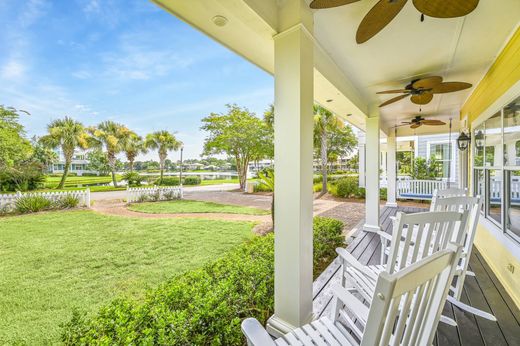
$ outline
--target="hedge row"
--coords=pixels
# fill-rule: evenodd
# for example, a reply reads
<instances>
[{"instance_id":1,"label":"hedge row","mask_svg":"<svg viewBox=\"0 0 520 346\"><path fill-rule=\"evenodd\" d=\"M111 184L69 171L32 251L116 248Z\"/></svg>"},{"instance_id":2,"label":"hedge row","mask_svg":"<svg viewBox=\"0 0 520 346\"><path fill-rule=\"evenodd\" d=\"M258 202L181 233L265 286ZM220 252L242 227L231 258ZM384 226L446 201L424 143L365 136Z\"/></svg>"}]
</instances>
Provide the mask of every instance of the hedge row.
<instances>
[{"instance_id":1,"label":"hedge row","mask_svg":"<svg viewBox=\"0 0 520 346\"><path fill-rule=\"evenodd\" d=\"M211 263L198 270L190 271L175 277L158 288L149 292L143 301L137 301L126 298L121 298L102 308L96 316L88 317L78 312L74 313L72 318L64 327L61 340L67 345L99 345L128 344L149 345L153 344L172 345L244 345L245 341L241 333L240 324L244 318L254 316L264 324L273 311L274 301L274 234L261 237L255 237L252 241L240 246L222 258ZM336 220L321 218L314 218L314 266L316 272L335 257L335 248L343 244L342 223Z\"/></svg>"}]
</instances>

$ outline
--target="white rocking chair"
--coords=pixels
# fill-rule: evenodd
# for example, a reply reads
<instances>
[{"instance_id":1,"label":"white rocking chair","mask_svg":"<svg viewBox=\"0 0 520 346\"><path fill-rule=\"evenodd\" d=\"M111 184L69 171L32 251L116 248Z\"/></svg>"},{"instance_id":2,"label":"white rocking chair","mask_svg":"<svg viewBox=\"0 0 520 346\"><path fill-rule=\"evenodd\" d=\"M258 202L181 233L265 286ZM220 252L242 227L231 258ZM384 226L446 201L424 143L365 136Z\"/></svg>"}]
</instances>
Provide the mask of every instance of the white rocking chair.
<instances>
[{"instance_id":1,"label":"white rocking chair","mask_svg":"<svg viewBox=\"0 0 520 346\"><path fill-rule=\"evenodd\" d=\"M336 249L342 264L341 275L341 285L351 292L358 292L364 300L371 303L374 296L375 285L378 274L384 271L391 273L404 268L437 251L445 249L451 241L461 245L464 239L468 214L467 210L461 213L456 211L444 212L428 212L409 214L399 212L393 226L393 231L391 235L384 232L378 232L383 240L382 247L390 245L388 254L384 253L384 263L377 265L363 265L344 248ZM442 321L451 325L457 325L453 320L443 317Z\"/></svg>"},{"instance_id":2,"label":"white rocking chair","mask_svg":"<svg viewBox=\"0 0 520 346\"><path fill-rule=\"evenodd\" d=\"M359 345L363 346L388 345L431 345L435 335L440 316L448 294L449 285L454 275L461 248L451 243L446 249L429 256L403 269L392 274L380 272L375 288L375 298L369 309L342 286L334 286L333 307L330 318L323 317L299 328L274 341L256 319L248 318L242 322L242 330L250 346L321 345ZM359 332L348 315L352 314L358 319L366 321L364 330Z\"/></svg>"}]
</instances>

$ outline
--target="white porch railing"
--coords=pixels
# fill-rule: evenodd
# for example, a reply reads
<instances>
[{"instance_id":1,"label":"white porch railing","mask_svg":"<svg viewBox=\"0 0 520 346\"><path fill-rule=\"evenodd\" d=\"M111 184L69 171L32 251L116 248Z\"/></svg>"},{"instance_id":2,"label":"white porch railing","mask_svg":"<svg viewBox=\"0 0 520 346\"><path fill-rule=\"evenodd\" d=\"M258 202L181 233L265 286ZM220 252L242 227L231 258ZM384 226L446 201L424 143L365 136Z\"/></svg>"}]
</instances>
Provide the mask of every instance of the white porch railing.
<instances>
[{"instance_id":1,"label":"white porch railing","mask_svg":"<svg viewBox=\"0 0 520 346\"><path fill-rule=\"evenodd\" d=\"M447 189L449 184L445 181L437 180L397 180L397 198L406 199L413 199L424 200L431 199L433 195L434 190L439 189Z\"/></svg>"},{"instance_id":2,"label":"white porch railing","mask_svg":"<svg viewBox=\"0 0 520 346\"><path fill-rule=\"evenodd\" d=\"M70 196L77 198L79 202L78 206L90 207L90 189L87 188L86 190L68 191L44 192L25 192L27 193L18 192L14 194L0 194L0 211L4 211L8 212L14 210L15 206L17 200L23 197L34 197L38 196L49 200L53 202L56 202L65 197Z\"/></svg>"},{"instance_id":3,"label":"white porch railing","mask_svg":"<svg viewBox=\"0 0 520 346\"><path fill-rule=\"evenodd\" d=\"M163 187L154 186L152 187L141 187L127 188L127 203L166 200L181 199L183 196L183 190L181 186Z\"/></svg>"}]
</instances>

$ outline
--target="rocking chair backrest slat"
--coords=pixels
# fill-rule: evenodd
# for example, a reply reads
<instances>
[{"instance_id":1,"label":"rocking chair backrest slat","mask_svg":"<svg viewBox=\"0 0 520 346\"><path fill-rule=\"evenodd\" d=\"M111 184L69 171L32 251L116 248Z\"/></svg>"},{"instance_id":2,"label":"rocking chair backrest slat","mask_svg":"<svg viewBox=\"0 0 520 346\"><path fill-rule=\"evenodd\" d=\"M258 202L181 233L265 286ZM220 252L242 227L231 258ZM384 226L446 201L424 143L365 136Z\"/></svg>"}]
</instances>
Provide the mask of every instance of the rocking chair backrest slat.
<instances>
[{"instance_id":1,"label":"rocking chair backrest slat","mask_svg":"<svg viewBox=\"0 0 520 346\"><path fill-rule=\"evenodd\" d=\"M468 196L468 192L467 189L455 188L451 188L447 189L435 190L433 192L432 201L430 207L430 211L434 211L437 200L450 197L464 197Z\"/></svg>"},{"instance_id":2,"label":"rocking chair backrest slat","mask_svg":"<svg viewBox=\"0 0 520 346\"><path fill-rule=\"evenodd\" d=\"M451 242L446 249L437 252L393 274L382 272L379 276L365 329L362 337L361 346L390 345L431 345L434 337L443 307L448 293L449 285L455 273L458 258L460 257L461 247Z\"/></svg>"},{"instance_id":3,"label":"rocking chair backrest slat","mask_svg":"<svg viewBox=\"0 0 520 346\"><path fill-rule=\"evenodd\" d=\"M452 212L429 212L409 214L398 213L393 228L391 246L386 267L387 273L392 273L418 261L423 258L437 251L445 249L449 243L453 240L457 243L462 243L463 237L465 230L468 212L450 211Z\"/></svg>"}]
</instances>

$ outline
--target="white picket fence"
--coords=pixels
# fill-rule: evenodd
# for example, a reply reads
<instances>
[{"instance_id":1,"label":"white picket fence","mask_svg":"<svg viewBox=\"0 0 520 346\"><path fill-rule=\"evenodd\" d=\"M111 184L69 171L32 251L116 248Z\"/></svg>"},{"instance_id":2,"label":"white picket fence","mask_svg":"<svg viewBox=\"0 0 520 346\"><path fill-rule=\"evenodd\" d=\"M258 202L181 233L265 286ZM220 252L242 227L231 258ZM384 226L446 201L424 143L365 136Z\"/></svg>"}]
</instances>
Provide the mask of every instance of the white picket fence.
<instances>
[{"instance_id":1,"label":"white picket fence","mask_svg":"<svg viewBox=\"0 0 520 346\"><path fill-rule=\"evenodd\" d=\"M444 189L448 188L448 184L446 181L436 180L397 180L397 198L406 199L413 199L424 200L431 199L433 194L434 190L439 189Z\"/></svg>"},{"instance_id":2,"label":"white picket fence","mask_svg":"<svg viewBox=\"0 0 520 346\"><path fill-rule=\"evenodd\" d=\"M86 190L70 191L42 192L25 192L27 193L18 192L14 194L0 194L0 211L10 211L14 209L17 200L23 197L37 197L35 196L43 197L53 202L55 202L65 197L70 196L77 198L79 202L78 206L90 207L90 189L87 188Z\"/></svg>"},{"instance_id":3,"label":"white picket fence","mask_svg":"<svg viewBox=\"0 0 520 346\"><path fill-rule=\"evenodd\" d=\"M141 187L127 188L127 203L132 203L150 201L168 200L177 199L181 199L183 196L183 192L182 187L178 186L168 187L162 187L154 186L152 187Z\"/></svg>"}]
</instances>

